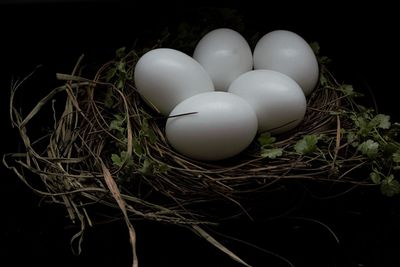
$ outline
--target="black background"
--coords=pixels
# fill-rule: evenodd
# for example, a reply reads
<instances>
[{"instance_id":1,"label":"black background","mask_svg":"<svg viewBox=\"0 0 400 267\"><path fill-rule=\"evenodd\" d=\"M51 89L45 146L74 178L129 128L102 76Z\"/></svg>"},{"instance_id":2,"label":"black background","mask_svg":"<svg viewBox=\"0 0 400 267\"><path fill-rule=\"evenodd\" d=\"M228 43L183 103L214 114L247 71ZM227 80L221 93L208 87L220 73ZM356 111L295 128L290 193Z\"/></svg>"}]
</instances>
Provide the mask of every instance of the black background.
<instances>
[{"instance_id":1,"label":"black background","mask_svg":"<svg viewBox=\"0 0 400 267\"><path fill-rule=\"evenodd\" d=\"M50 90L55 82L54 73L71 71L77 59L83 52L86 56L86 61L98 64L112 58L116 49L122 46L131 47L135 41L153 37L154 33L166 26L172 27L185 20L195 20L198 8L190 8L176 2L147 2L144 6L136 2L122 1L65 1L56 3L32 1L16 1L12 4L0 3L0 56L2 135L1 152L17 152L19 139L10 125L7 113L10 83L12 79L22 77L39 65L44 65L38 73L39 86L32 87L23 100L30 104ZM260 220L255 222L243 221L224 225L218 230L247 241L285 257L296 266L374 266L379 267L400 266L398 255L400 235L400 209L398 197L390 198L381 196L377 188L360 188L340 197L324 200L306 193L292 193L288 195L272 195ZM276 28L296 31L308 41L319 41L322 53L333 59L332 68L340 80L354 84L357 90L370 94L369 88L374 95L380 112L388 114L395 120L399 119L397 94L399 89L398 19L394 15L395 8L386 3L362 4L353 5L336 2L329 4L316 3L310 4L285 2L280 4L233 1L230 6L243 16L247 26L265 33ZM2 266L18 266L27 263L31 266L130 266L131 257L126 227L122 222L96 226L87 230L83 244L83 253L79 256L73 256L69 243L78 228L70 222L63 207L42 203L40 198L18 180L15 175L1 166L0 185L0 221L1 229L0 238ZM141 266L239 266L188 230L167 225L139 221L134 223L138 234L138 251ZM218 237L253 266L290 266L276 257L223 237ZM327 229L315 221L324 223L339 237L340 244L336 243L333 237ZM276 215L290 210L289 214L272 219Z\"/></svg>"}]
</instances>

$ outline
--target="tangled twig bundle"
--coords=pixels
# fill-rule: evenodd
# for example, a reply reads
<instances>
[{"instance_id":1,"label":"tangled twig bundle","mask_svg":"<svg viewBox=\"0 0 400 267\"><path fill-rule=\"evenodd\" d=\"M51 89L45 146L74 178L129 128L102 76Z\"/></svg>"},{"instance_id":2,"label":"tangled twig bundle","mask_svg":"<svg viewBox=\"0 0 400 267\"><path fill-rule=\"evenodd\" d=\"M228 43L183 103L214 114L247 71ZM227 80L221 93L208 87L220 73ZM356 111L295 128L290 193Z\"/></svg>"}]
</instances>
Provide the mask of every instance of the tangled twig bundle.
<instances>
[{"instance_id":1,"label":"tangled twig bundle","mask_svg":"<svg viewBox=\"0 0 400 267\"><path fill-rule=\"evenodd\" d=\"M336 81L325 66L321 64L321 77L319 85L308 99L307 112L303 122L295 129L280 136L272 137L267 134L260 135L246 151L231 159L212 163L195 161L185 157L174 151L168 144L164 134L165 118L151 108L139 95L132 80L132 74L138 55L133 51L101 66L93 78L85 78L80 71L80 60L70 75L58 74L58 79L66 83L51 91L25 117L14 102L15 93L22 89L23 81L13 86L10 107L10 115L13 125L18 131L25 147L23 153L8 155L2 160L33 190L57 203L64 204L71 219L80 221L83 229L86 224L92 225L90 207L94 205L110 206L119 209L128 224L133 242L135 234L130 219L141 218L175 224L190 226L213 244L221 248L220 244L201 229L199 225L216 223L225 217L217 217L247 212L243 204L256 194L266 192L274 186L292 181L316 181L320 183L346 183L352 185L373 185L368 177L354 175L360 168L372 166L368 154L354 146L354 140L349 139L348 133L357 131L354 116L363 109L355 103L353 91ZM31 140L29 133L30 122L33 118L54 116L53 129L38 140ZM43 186L34 187L26 171L38 176ZM216 203L220 208L226 206L231 214L211 212ZM57 112L60 101L51 101L60 95L63 97L63 112ZM46 105L52 105L53 114L43 114L41 108ZM14 165L9 164L9 157L14 158ZM110 216L121 217L120 212Z\"/></svg>"}]
</instances>

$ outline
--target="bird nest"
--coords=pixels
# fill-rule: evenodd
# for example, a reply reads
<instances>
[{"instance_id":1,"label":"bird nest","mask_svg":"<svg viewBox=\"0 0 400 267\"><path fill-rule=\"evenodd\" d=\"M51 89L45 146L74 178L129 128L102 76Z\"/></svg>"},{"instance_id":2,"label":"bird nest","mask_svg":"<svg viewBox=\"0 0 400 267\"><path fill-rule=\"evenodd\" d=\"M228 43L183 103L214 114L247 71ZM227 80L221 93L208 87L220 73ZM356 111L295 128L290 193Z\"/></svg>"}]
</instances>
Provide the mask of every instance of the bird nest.
<instances>
[{"instance_id":1,"label":"bird nest","mask_svg":"<svg viewBox=\"0 0 400 267\"><path fill-rule=\"evenodd\" d=\"M36 192L55 203L62 203L66 208L71 219L80 221L82 226L95 223L90 211L91 207L100 206L116 208L118 212L110 212L107 216L125 219L130 231L131 239L134 245L135 235L131 222L136 219L144 219L180 225L189 226L209 241L229 254L227 250L201 228L201 224L212 224L244 214L251 217L252 201L255 197L294 183L316 184L320 186L345 185L340 189L347 190L357 186L379 185L383 193L390 195L398 193L400 187L394 175L399 167L400 157L400 146L396 139L399 127L397 123L390 123L388 115L379 114L357 103L358 95L351 86L338 82L327 68L326 58L320 57L320 81L307 100L307 111L303 121L298 127L284 134L273 136L267 133L260 134L244 152L230 159L214 162L195 161L176 152L167 142L164 131L167 117L161 115L146 103L137 92L132 78L135 65L138 59L145 51L126 51L119 49L115 59L102 65L94 75L84 73L79 59L71 74L56 74L62 84L43 97L26 116L13 100L22 89L27 78L13 85L10 103L10 114L12 125L19 133L24 149L18 153L5 155L3 162L16 173L19 178ZM40 126L51 130L33 141L30 135L30 127L38 128L37 121L32 125L31 120L51 117L54 121Z\"/></svg>"}]
</instances>

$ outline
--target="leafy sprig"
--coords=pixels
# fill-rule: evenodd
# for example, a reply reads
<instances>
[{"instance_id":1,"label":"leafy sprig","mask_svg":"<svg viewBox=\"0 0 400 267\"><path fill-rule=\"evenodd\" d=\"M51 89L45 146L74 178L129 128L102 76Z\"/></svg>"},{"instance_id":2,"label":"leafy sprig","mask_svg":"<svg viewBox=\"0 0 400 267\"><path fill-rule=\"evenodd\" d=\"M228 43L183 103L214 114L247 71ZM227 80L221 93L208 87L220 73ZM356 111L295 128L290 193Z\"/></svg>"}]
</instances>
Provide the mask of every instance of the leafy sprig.
<instances>
[{"instance_id":1,"label":"leafy sprig","mask_svg":"<svg viewBox=\"0 0 400 267\"><path fill-rule=\"evenodd\" d=\"M346 112L342 115L349 117L354 126L345 132L347 142L366 158L367 156L370 169L369 179L375 184L379 185L382 193L387 196L393 196L400 193L400 184L397 177L400 163L400 144L397 139L399 130L396 123L392 124L390 120L390 116L383 114L375 114L374 109L366 109L365 107L358 105L359 111Z\"/></svg>"},{"instance_id":2,"label":"leafy sprig","mask_svg":"<svg viewBox=\"0 0 400 267\"><path fill-rule=\"evenodd\" d=\"M383 195L389 196L393 196L400 193L400 183L398 178L400 167L400 145L399 141L400 131L400 124L396 122L392 123L389 115L376 113L375 109L369 109L357 103L356 98L364 96L363 94L356 91L351 84L338 84L324 66L331 61L329 58L320 56L320 47L318 43L311 43L310 45L317 56L318 61L321 66L319 85L322 90L333 90L338 92L340 101L343 101L348 104L344 106L338 105L338 110L331 110L329 114L336 117L337 120L346 122L344 126L339 125L336 136L327 137L322 134L308 134L301 136L291 148L285 147L286 154L295 153L303 156L315 153L315 157L319 158L323 164L328 164L333 166L332 170L337 171L341 168L341 164L336 161L338 151L346 146L347 156L361 157L365 164L363 165L369 176L370 181L374 184L378 185ZM275 147L277 138L267 133L261 135L258 139L260 147L260 155L265 158L274 159L283 154L283 149ZM325 157L324 148L332 146L332 144L336 144L331 155ZM348 153L349 149L353 152Z\"/></svg>"},{"instance_id":3,"label":"leafy sprig","mask_svg":"<svg viewBox=\"0 0 400 267\"><path fill-rule=\"evenodd\" d=\"M322 135L317 135L313 134L311 135L305 135L303 138L296 142L296 143L294 146L294 150L298 153L303 155L311 153L317 150L317 146L318 140L322 139Z\"/></svg>"},{"instance_id":4,"label":"leafy sprig","mask_svg":"<svg viewBox=\"0 0 400 267\"><path fill-rule=\"evenodd\" d=\"M263 158L267 158L274 159L283 155L283 149L275 146L277 145L275 145L276 138L272 136L269 132L267 132L262 134L258 137L258 141L260 145L261 151L261 155Z\"/></svg>"},{"instance_id":5,"label":"leafy sprig","mask_svg":"<svg viewBox=\"0 0 400 267\"><path fill-rule=\"evenodd\" d=\"M157 137L150 125L147 118L143 118L141 124L141 129L139 132L138 136L134 136L132 142L132 155L128 155L127 150L127 136L126 122L124 116L117 114L111 122L109 128L110 131L115 134L118 139L118 144L115 145L116 153L111 153L111 158L112 164L119 168L120 168L119 182L122 184L131 180L135 174L147 175L155 175L168 172L169 168L166 164L153 160L147 153L144 143L154 144L157 140Z\"/></svg>"}]
</instances>

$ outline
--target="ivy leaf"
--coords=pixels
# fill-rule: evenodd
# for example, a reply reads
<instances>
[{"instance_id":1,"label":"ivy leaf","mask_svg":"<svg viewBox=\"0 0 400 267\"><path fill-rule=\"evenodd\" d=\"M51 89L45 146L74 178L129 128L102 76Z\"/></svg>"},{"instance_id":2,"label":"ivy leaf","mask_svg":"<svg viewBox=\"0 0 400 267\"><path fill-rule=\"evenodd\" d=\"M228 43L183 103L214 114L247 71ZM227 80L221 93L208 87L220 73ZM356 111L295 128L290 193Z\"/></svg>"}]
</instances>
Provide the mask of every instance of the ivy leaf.
<instances>
[{"instance_id":1,"label":"ivy leaf","mask_svg":"<svg viewBox=\"0 0 400 267\"><path fill-rule=\"evenodd\" d=\"M259 136L258 141L260 143L261 147L270 147L276 140L276 138L272 136L271 135L269 132L264 132L266 133L263 133Z\"/></svg>"},{"instance_id":2,"label":"ivy leaf","mask_svg":"<svg viewBox=\"0 0 400 267\"><path fill-rule=\"evenodd\" d=\"M276 159L274 158L281 156L283 153L283 149L281 148L264 148L263 150L262 148L261 155L264 158Z\"/></svg>"},{"instance_id":3,"label":"ivy leaf","mask_svg":"<svg viewBox=\"0 0 400 267\"><path fill-rule=\"evenodd\" d=\"M375 172L371 172L369 176L370 176L371 181L375 184L381 184L381 178L379 174L380 173Z\"/></svg>"},{"instance_id":4,"label":"ivy leaf","mask_svg":"<svg viewBox=\"0 0 400 267\"><path fill-rule=\"evenodd\" d=\"M297 141L294 147L294 148L297 153L304 154L308 154L316 150L318 141L320 138L320 136L314 135L305 135L301 140Z\"/></svg>"},{"instance_id":5,"label":"ivy leaf","mask_svg":"<svg viewBox=\"0 0 400 267\"><path fill-rule=\"evenodd\" d=\"M377 156L379 149L379 143L376 142L370 139L368 139L368 140L361 143L357 148L357 150L361 151L362 154L368 156L369 158L373 158Z\"/></svg>"},{"instance_id":6,"label":"ivy leaf","mask_svg":"<svg viewBox=\"0 0 400 267\"><path fill-rule=\"evenodd\" d=\"M397 180L393 179L396 178L392 174L388 176L383 180L382 179L381 188L380 187L382 194L391 197L395 195L400 193L400 184Z\"/></svg>"}]
</instances>

